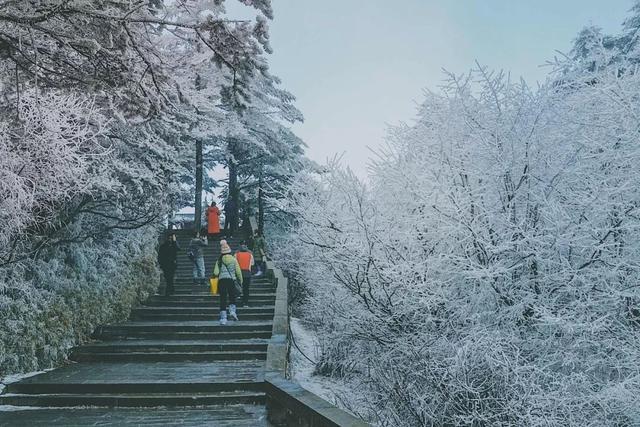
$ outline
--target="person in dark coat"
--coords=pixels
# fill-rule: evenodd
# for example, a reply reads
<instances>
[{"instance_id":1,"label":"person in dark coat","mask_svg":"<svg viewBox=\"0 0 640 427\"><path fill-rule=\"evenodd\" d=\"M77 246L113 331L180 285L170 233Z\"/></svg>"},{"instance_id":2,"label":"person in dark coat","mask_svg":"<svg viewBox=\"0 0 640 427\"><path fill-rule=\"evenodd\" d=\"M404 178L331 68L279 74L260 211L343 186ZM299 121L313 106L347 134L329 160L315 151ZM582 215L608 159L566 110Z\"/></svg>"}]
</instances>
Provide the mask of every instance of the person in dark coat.
<instances>
[{"instance_id":1,"label":"person in dark coat","mask_svg":"<svg viewBox=\"0 0 640 427\"><path fill-rule=\"evenodd\" d=\"M252 252L255 259L256 269L257 269L256 276L259 276L266 273L266 263L265 242L261 232L260 231L256 231L253 241Z\"/></svg>"},{"instance_id":2,"label":"person in dark coat","mask_svg":"<svg viewBox=\"0 0 640 427\"><path fill-rule=\"evenodd\" d=\"M194 233L194 238L189 242L188 253L190 259L193 264L193 285L206 285L205 268L204 253L203 248L208 245L206 230L204 235L199 232Z\"/></svg>"},{"instance_id":3,"label":"person in dark coat","mask_svg":"<svg viewBox=\"0 0 640 427\"><path fill-rule=\"evenodd\" d=\"M157 259L166 281L165 296L173 295L174 289L174 278L177 267L177 259L178 251L181 250L177 242L175 233L169 233L166 241L161 244L158 251L158 255Z\"/></svg>"}]
</instances>

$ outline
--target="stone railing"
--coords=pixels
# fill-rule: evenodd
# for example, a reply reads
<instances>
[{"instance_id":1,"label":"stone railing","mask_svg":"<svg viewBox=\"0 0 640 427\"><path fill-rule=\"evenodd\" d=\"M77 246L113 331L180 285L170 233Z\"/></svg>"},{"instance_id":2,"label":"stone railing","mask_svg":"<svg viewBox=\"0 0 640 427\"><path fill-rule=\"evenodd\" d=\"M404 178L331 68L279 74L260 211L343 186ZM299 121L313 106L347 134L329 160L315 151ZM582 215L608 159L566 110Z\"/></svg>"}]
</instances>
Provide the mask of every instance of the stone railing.
<instances>
[{"instance_id":1,"label":"stone railing","mask_svg":"<svg viewBox=\"0 0 640 427\"><path fill-rule=\"evenodd\" d=\"M288 380L287 360L289 341L288 333L289 329L288 304L288 280L272 261L267 261L268 274L272 276L276 284L276 296L272 335L271 339L268 345L265 378L265 389L267 397L267 408L269 420L274 426L325 427L367 426L368 424L303 388L295 382Z\"/></svg>"},{"instance_id":2,"label":"stone railing","mask_svg":"<svg viewBox=\"0 0 640 427\"><path fill-rule=\"evenodd\" d=\"M273 261L267 261L267 272L273 279L276 286L276 294L272 336L268 344L265 377L265 389L269 422L275 427L367 427L368 424L305 389L298 384L288 379L289 323L288 296L288 280L280 269L278 269ZM254 218L250 218L250 227L252 231L258 228Z\"/></svg>"}]
</instances>

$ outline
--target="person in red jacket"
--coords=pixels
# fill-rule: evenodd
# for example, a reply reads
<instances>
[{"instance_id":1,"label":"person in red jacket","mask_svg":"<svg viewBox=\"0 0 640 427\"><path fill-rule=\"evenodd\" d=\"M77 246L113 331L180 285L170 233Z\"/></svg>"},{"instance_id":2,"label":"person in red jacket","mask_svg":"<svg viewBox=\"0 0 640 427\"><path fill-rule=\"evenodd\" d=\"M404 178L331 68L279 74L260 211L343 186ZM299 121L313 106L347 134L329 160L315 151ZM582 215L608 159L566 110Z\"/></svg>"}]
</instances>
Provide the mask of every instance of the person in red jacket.
<instances>
[{"instance_id":1,"label":"person in red jacket","mask_svg":"<svg viewBox=\"0 0 640 427\"><path fill-rule=\"evenodd\" d=\"M210 238L212 238L220 234L220 209L216 205L216 201L212 201L211 206L207 210L207 231Z\"/></svg>"},{"instance_id":2,"label":"person in red jacket","mask_svg":"<svg viewBox=\"0 0 640 427\"><path fill-rule=\"evenodd\" d=\"M235 256L238 263L242 272L243 280L243 291L242 300L243 306L248 307L249 292L249 288L251 283L252 269L255 263L253 255L244 242Z\"/></svg>"}]
</instances>

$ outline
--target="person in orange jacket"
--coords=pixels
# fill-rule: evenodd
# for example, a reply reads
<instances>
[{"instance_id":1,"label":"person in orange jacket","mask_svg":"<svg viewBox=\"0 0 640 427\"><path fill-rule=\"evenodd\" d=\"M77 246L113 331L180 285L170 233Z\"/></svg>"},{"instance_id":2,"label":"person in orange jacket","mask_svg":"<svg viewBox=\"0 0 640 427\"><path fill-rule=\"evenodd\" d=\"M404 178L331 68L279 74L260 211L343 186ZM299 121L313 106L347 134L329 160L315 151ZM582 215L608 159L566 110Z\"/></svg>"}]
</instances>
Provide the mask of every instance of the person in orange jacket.
<instances>
[{"instance_id":1,"label":"person in orange jacket","mask_svg":"<svg viewBox=\"0 0 640 427\"><path fill-rule=\"evenodd\" d=\"M248 248L244 241L239 250L235 256L238 263L242 272L243 280L242 286L243 290L242 300L243 306L248 307L249 292L249 288L251 283L252 271L253 267L255 263L254 258L252 252Z\"/></svg>"},{"instance_id":2,"label":"person in orange jacket","mask_svg":"<svg viewBox=\"0 0 640 427\"><path fill-rule=\"evenodd\" d=\"M210 238L212 238L220 234L220 210L217 206L215 201L213 201L210 206L207 210L207 231Z\"/></svg>"}]
</instances>

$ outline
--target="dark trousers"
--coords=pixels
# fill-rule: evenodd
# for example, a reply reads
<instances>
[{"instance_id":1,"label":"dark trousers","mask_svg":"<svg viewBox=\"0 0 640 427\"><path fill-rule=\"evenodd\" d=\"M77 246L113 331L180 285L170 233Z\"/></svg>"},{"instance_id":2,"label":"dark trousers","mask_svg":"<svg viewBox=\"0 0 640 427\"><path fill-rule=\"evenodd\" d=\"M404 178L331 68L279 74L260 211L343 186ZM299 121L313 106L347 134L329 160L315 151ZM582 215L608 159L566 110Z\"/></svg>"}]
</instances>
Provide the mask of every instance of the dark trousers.
<instances>
[{"instance_id":1,"label":"dark trousers","mask_svg":"<svg viewBox=\"0 0 640 427\"><path fill-rule=\"evenodd\" d=\"M162 269L166 284L165 289L165 297L174 293L174 280L176 268L164 268Z\"/></svg>"},{"instance_id":2,"label":"dark trousers","mask_svg":"<svg viewBox=\"0 0 640 427\"><path fill-rule=\"evenodd\" d=\"M243 282L242 287L243 289L242 302L245 306L246 305L248 304L249 296L251 281L252 276L251 271L243 270L242 272L243 278Z\"/></svg>"},{"instance_id":3,"label":"dark trousers","mask_svg":"<svg viewBox=\"0 0 640 427\"><path fill-rule=\"evenodd\" d=\"M220 297L220 311L226 310L229 304L236 304L236 295L234 281L231 279L220 279L218 285L218 289Z\"/></svg>"}]
</instances>

